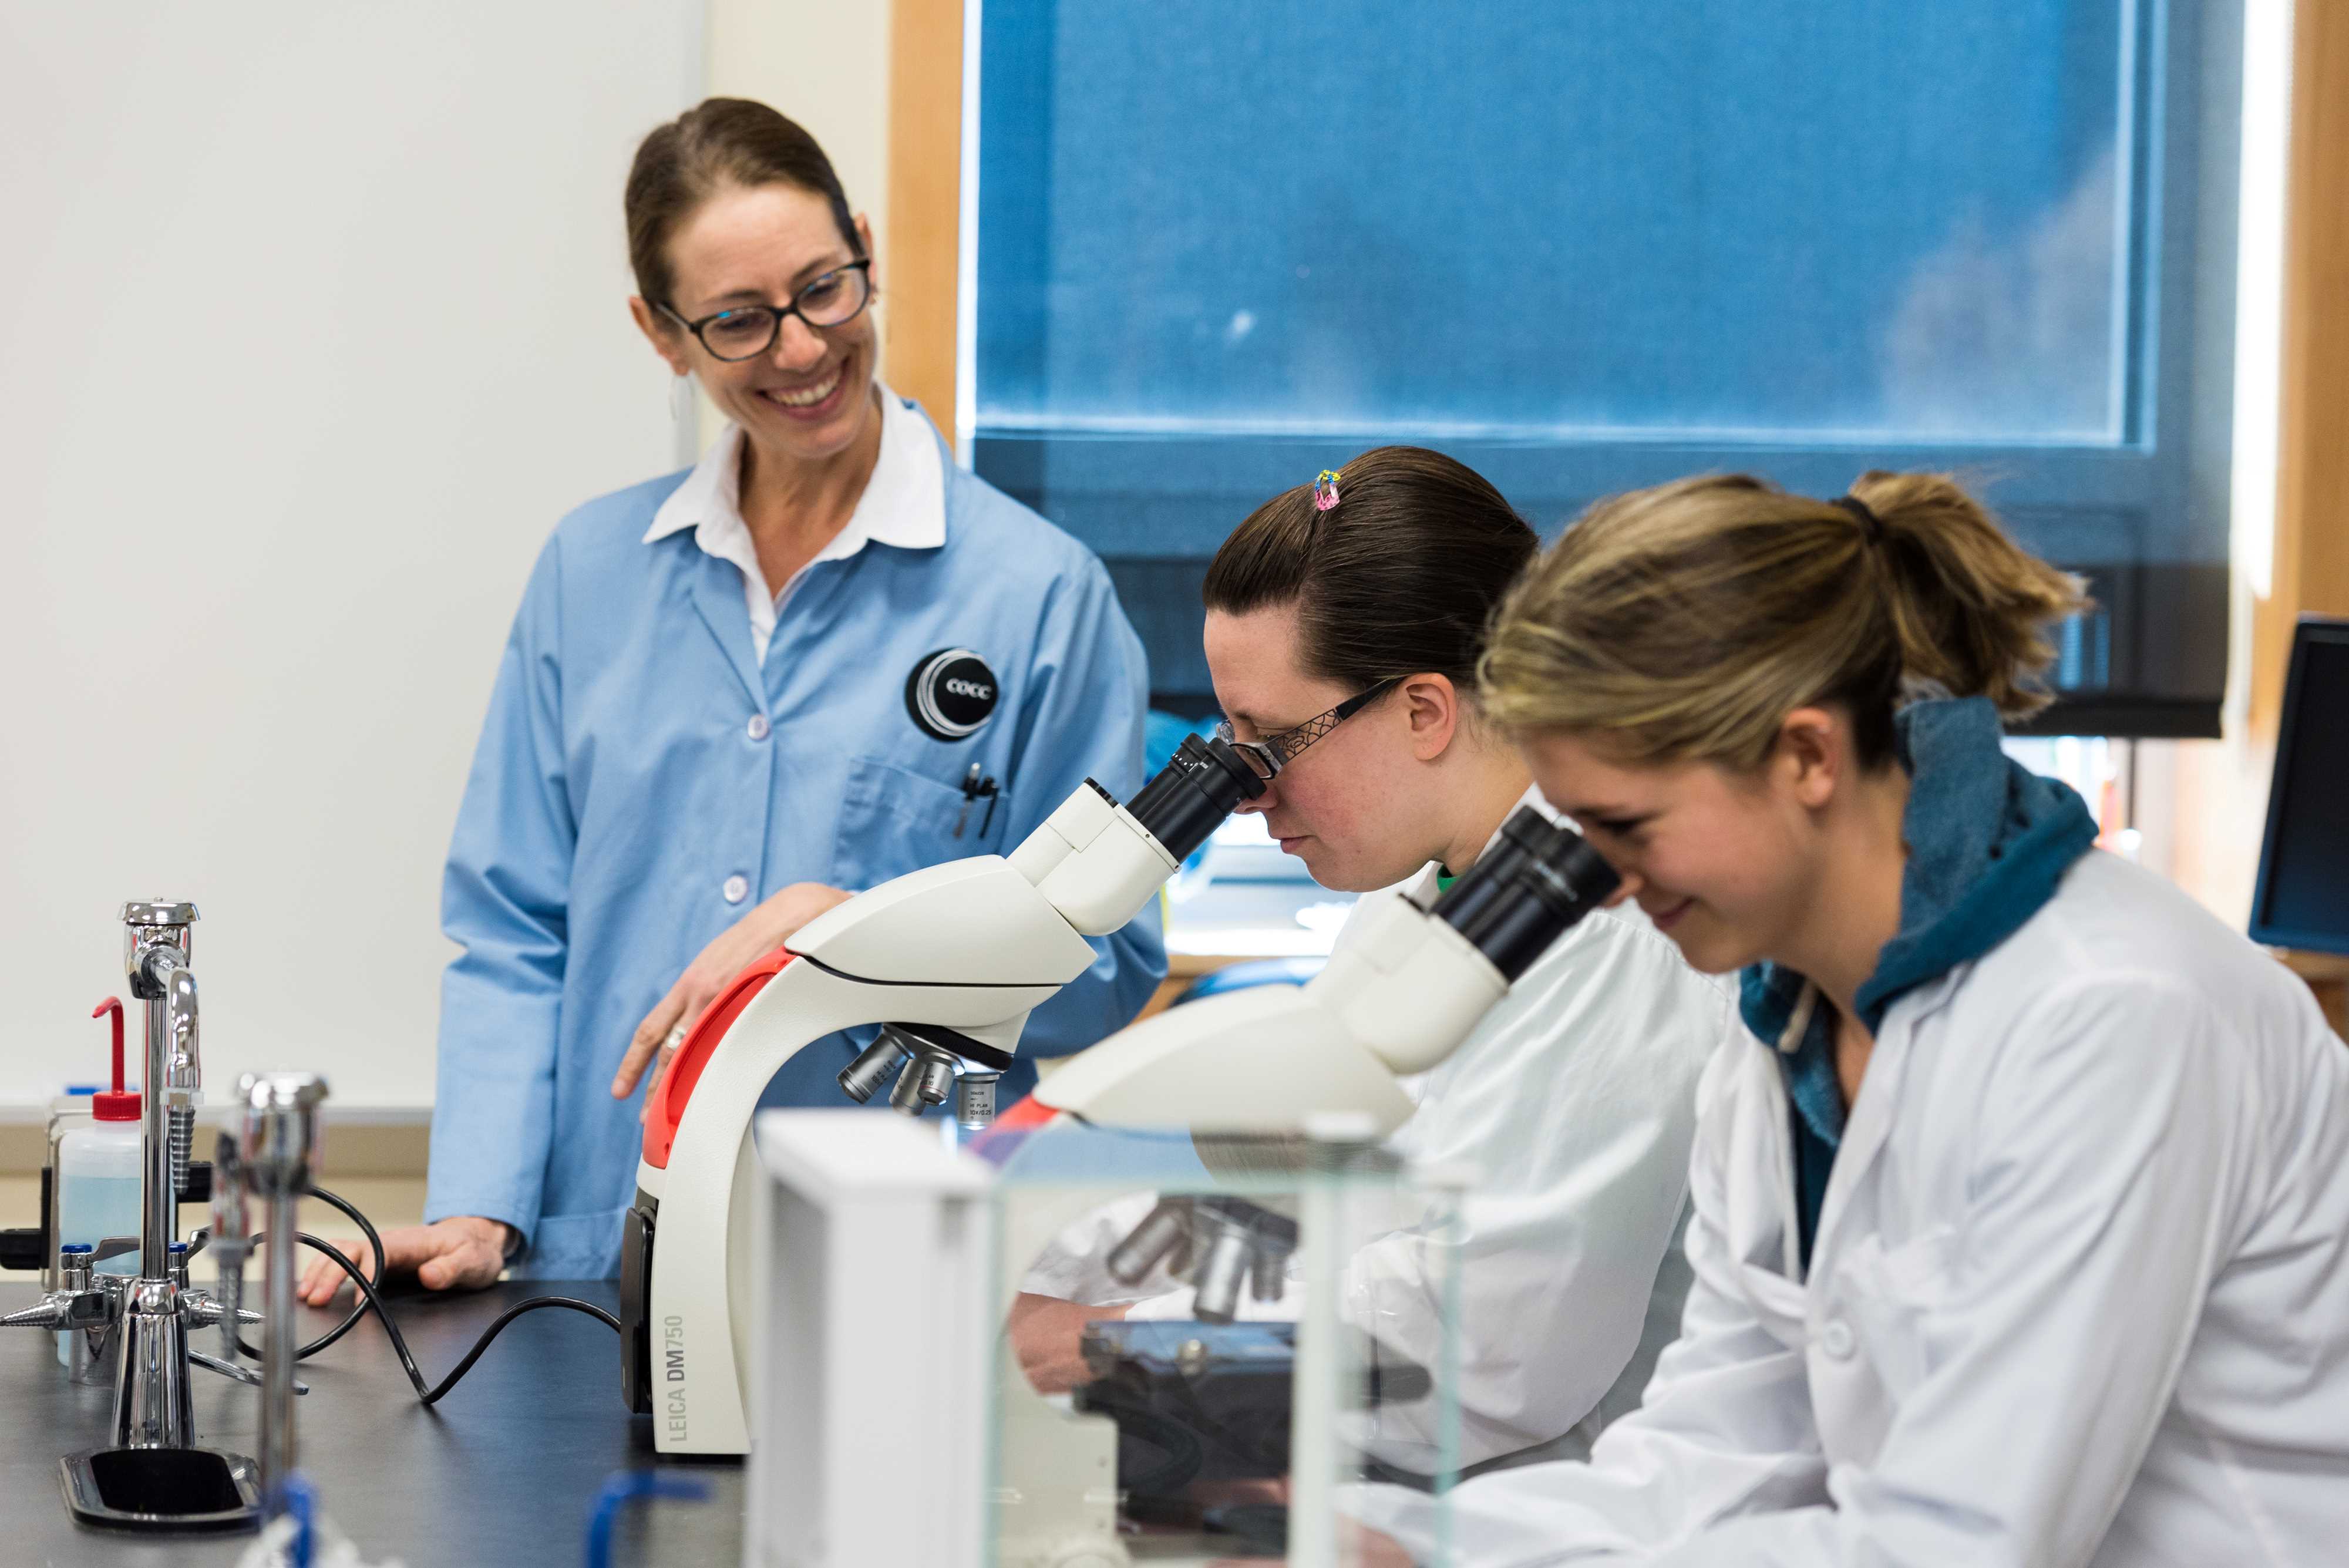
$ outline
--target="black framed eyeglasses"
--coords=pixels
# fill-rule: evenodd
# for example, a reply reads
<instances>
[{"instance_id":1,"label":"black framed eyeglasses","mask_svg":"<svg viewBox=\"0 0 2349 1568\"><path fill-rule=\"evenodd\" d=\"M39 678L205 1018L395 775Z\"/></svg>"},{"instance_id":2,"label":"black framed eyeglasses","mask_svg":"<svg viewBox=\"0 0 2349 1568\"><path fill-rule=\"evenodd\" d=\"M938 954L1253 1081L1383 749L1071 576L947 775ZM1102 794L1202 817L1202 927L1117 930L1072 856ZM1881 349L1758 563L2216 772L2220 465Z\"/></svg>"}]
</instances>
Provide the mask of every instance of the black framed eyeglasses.
<instances>
[{"instance_id":1,"label":"black framed eyeglasses","mask_svg":"<svg viewBox=\"0 0 2349 1568\"><path fill-rule=\"evenodd\" d=\"M1387 679L1328 711L1296 726L1249 742L1237 739L1228 720L1219 721L1215 734L1253 767L1261 778L1270 781L1295 758L1345 721L1399 685L1402 677Z\"/></svg>"},{"instance_id":2,"label":"black framed eyeglasses","mask_svg":"<svg viewBox=\"0 0 2349 1568\"><path fill-rule=\"evenodd\" d=\"M759 305L734 307L690 321L665 303L659 308L695 336L714 358L732 362L754 358L772 349L784 318L795 316L812 328L840 327L855 318L871 302L870 258L860 258L825 272L801 287L785 307Z\"/></svg>"}]
</instances>

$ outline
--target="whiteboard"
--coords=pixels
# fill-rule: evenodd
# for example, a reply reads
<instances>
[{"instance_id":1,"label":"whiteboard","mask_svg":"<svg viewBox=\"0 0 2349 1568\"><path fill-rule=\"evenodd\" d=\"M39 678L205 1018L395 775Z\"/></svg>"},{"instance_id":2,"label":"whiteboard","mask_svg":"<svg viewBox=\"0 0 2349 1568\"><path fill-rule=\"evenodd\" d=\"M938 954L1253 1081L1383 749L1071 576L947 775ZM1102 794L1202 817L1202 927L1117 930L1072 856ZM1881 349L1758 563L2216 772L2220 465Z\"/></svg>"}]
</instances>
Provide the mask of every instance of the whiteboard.
<instances>
[{"instance_id":1,"label":"whiteboard","mask_svg":"<svg viewBox=\"0 0 2349 1568\"><path fill-rule=\"evenodd\" d=\"M289 1065L326 1072L343 1109L419 1107L431 1100L439 973L453 950L438 930L440 870L500 649L532 561L559 515L582 500L677 466L668 377L629 324L621 187L636 140L701 95L701 0L403 0L398 5L52 6L0 0L0 1107L36 1103L103 1064L94 1002L122 989L117 905L140 897L194 900L207 1087L217 1096L241 1070Z\"/></svg>"}]
</instances>

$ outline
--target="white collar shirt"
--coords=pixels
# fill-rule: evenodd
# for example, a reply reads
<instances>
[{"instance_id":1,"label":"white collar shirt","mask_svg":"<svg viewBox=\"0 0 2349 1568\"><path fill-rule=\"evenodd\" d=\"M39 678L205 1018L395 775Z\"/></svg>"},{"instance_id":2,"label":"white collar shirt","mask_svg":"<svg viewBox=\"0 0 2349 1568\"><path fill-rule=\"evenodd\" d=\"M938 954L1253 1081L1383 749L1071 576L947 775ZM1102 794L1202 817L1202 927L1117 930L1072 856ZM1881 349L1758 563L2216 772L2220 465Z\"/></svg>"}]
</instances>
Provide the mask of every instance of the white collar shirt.
<instances>
[{"instance_id":1,"label":"white collar shirt","mask_svg":"<svg viewBox=\"0 0 2349 1568\"><path fill-rule=\"evenodd\" d=\"M905 548L936 548L945 543L944 467L937 441L925 416L885 387L877 387L882 420L880 448L874 469L850 517L835 536L779 588L766 584L755 544L739 506L742 431L730 421L685 481L661 504L642 540L647 545L690 528L701 551L735 566L741 574L756 660L763 665L782 607L812 566L852 557L872 542Z\"/></svg>"}]
</instances>

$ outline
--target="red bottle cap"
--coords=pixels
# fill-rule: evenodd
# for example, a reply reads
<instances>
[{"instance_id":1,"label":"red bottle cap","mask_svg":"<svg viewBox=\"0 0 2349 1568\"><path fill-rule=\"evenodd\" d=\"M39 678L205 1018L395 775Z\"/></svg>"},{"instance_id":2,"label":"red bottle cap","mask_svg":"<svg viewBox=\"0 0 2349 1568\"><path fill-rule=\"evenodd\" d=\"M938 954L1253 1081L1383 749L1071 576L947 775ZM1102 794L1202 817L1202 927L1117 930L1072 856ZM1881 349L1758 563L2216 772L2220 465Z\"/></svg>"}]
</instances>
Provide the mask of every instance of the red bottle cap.
<instances>
[{"instance_id":1,"label":"red bottle cap","mask_svg":"<svg viewBox=\"0 0 2349 1568\"><path fill-rule=\"evenodd\" d=\"M95 1121L110 1123L140 1120L143 1112L142 1096L138 1092L124 1092L124 1021L122 1002L111 995L93 1009L93 1019L111 1012L112 1038L112 1092L99 1092L93 1096L93 1115Z\"/></svg>"}]
</instances>

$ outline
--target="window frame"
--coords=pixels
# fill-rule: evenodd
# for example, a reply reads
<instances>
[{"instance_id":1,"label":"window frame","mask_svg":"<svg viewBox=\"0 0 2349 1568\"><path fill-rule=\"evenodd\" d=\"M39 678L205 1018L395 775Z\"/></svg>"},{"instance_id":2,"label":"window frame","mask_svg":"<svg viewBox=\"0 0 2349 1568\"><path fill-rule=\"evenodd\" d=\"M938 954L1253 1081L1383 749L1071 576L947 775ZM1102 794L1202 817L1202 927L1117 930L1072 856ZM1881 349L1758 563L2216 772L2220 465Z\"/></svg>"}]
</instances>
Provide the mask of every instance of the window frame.
<instances>
[{"instance_id":1,"label":"window frame","mask_svg":"<svg viewBox=\"0 0 2349 1568\"><path fill-rule=\"evenodd\" d=\"M1264 499L1371 445L1408 441L1438 447L1487 476L1548 537L1599 496L1698 472L1751 469L1793 490L1834 496L1867 468L1948 469L1978 486L2025 545L2088 577L2100 607L2088 623L2066 630L2067 664L2083 669L2101 659L2112 683L2066 695L2025 732L2216 737L2224 690L2230 603L2228 541L2231 463L2235 238L2241 68L2240 0L2123 0L2121 69L2135 85L2121 106L2131 191L2120 439L2100 443L1689 438L1671 432L1489 436L1397 423L1298 430L1172 431L987 421L974 410L968 452L978 473L1058 523L1111 563L1206 562L1231 527ZM1050 123L1023 129L1015 155L1050 155Z\"/></svg>"}]
</instances>

